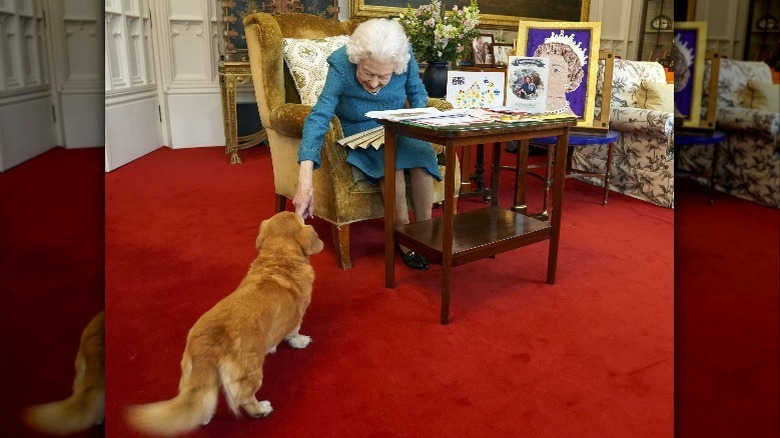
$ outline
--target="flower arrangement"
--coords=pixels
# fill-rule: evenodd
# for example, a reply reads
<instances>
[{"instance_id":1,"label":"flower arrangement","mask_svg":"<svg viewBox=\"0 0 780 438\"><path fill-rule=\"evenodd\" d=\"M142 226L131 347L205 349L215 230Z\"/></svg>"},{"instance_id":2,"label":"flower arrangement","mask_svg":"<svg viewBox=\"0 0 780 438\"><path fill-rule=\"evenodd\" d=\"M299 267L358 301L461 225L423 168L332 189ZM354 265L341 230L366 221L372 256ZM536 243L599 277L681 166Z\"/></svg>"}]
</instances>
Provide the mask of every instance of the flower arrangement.
<instances>
[{"instance_id":1,"label":"flower arrangement","mask_svg":"<svg viewBox=\"0 0 780 438\"><path fill-rule=\"evenodd\" d=\"M471 0L470 5L460 10L454 5L451 11L445 13L440 0L432 0L430 4L422 5L416 9L407 6L406 10L400 13L398 19L409 38L416 56L419 60L430 61L453 61L459 58L479 32L477 28L479 24L479 11L477 0Z\"/></svg>"}]
</instances>

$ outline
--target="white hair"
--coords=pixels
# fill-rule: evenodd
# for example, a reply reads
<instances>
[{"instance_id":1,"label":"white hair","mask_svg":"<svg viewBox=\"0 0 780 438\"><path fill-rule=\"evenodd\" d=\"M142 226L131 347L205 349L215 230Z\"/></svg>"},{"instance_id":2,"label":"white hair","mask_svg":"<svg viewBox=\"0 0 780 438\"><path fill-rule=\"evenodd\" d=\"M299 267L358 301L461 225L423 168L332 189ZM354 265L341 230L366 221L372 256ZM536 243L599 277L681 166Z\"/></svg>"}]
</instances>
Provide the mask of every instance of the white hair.
<instances>
[{"instance_id":1,"label":"white hair","mask_svg":"<svg viewBox=\"0 0 780 438\"><path fill-rule=\"evenodd\" d=\"M402 26L394 19L375 18L360 24L350 37L346 45L349 59L353 64L358 64L368 58L380 63L394 63L394 74L401 74L406 72L410 57L409 42Z\"/></svg>"}]
</instances>

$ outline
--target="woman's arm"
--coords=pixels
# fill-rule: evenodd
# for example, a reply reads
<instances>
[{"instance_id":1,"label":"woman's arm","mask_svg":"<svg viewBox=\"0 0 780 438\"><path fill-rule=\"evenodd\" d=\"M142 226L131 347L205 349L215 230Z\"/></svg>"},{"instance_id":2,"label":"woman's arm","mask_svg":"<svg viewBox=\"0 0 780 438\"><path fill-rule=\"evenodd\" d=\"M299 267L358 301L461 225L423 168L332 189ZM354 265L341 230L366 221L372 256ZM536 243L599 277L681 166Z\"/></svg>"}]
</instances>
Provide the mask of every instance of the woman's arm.
<instances>
[{"instance_id":1,"label":"woman's arm","mask_svg":"<svg viewBox=\"0 0 780 438\"><path fill-rule=\"evenodd\" d=\"M428 96L419 74L420 69L413 52L411 46L409 48L411 56L407 68L407 77L406 88L407 98L411 108L423 108L427 106Z\"/></svg>"}]
</instances>

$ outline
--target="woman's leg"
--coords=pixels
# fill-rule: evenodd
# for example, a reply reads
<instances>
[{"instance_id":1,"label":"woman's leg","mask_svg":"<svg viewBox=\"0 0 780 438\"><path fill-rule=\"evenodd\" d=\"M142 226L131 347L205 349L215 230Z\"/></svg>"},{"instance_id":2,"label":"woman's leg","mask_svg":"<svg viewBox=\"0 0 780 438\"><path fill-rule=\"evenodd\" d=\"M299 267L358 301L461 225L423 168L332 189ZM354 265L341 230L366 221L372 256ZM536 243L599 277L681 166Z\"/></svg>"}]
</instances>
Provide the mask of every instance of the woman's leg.
<instances>
[{"instance_id":1,"label":"woman's leg","mask_svg":"<svg viewBox=\"0 0 780 438\"><path fill-rule=\"evenodd\" d=\"M403 170L396 170L396 177L395 216L395 225L405 225L410 223L408 208L406 197L406 184ZM411 251L406 247L398 245L403 254L402 255L405 264L416 269L429 269L428 261L419 254ZM427 218L430 218L432 205L430 200L432 199L432 193L428 198L427 210L423 207L423 216L427 214ZM418 186L412 191L413 203L416 209L419 202L415 199L415 192L419 191ZM381 180L380 187L383 197L385 196L385 180ZM412 181L415 180L414 171L423 169L412 169ZM420 201L424 202L422 195ZM428 175L430 180L433 178ZM432 182L430 185L432 191ZM416 214L417 218L421 217Z\"/></svg>"},{"instance_id":2,"label":"woman's leg","mask_svg":"<svg viewBox=\"0 0 780 438\"><path fill-rule=\"evenodd\" d=\"M404 225L410 222L409 217L408 206L406 200L406 185L405 181L404 170L402 169L396 170L395 181L395 225ZM380 183L380 189L384 199L385 193L385 178Z\"/></svg>"},{"instance_id":3,"label":"woman's leg","mask_svg":"<svg viewBox=\"0 0 780 438\"><path fill-rule=\"evenodd\" d=\"M433 189L434 181L433 177L422 168L410 168L411 182L411 192L415 218L415 222L431 219L432 215L433 195Z\"/></svg>"}]
</instances>

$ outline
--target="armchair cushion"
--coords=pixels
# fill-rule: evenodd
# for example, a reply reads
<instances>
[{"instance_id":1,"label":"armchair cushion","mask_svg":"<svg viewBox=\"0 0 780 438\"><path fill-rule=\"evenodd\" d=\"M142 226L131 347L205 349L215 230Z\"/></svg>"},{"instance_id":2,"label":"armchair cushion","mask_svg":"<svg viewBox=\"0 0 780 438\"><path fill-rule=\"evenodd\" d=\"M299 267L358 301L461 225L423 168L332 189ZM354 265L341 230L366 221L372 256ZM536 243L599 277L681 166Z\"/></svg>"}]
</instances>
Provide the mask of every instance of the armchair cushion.
<instances>
[{"instance_id":1,"label":"armchair cushion","mask_svg":"<svg viewBox=\"0 0 780 438\"><path fill-rule=\"evenodd\" d=\"M642 108L650 110L661 111L670 113L674 113L674 84L667 84L647 81L643 81L638 91L638 99Z\"/></svg>"},{"instance_id":2,"label":"armchair cushion","mask_svg":"<svg viewBox=\"0 0 780 438\"><path fill-rule=\"evenodd\" d=\"M628 132L641 134L652 137L664 139L669 138L673 135L674 129L674 117L673 113L639 108L627 108L614 108L611 114L610 123L611 129L621 132Z\"/></svg>"},{"instance_id":3,"label":"armchair cushion","mask_svg":"<svg viewBox=\"0 0 780 438\"><path fill-rule=\"evenodd\" d=\"M750 106L752 109L769 111L774 112L780 112L780 84L750 80L746 89L751 93Z\"/></svg>"},{"instance_id":4,"label":"armchair cushion","mask_svg":"<svg viewBox=\"0 0 780 438\"><path fill-rule=\"evenodd\" d=\"M732 132L743 131L743 135L749 133L755 136L762 137L769 139L775 139L780 131L780 113L771 111L756 110L748 108L732 107L718 108L717 113L718 128L727 131Z\"/></svg>"},{"instance_id":5,"label":"armchair cushion","mask_svg":"<svg viewBox=\"0 0 780 438\"><path fill-rule=\"evenodd\" d=\"M283 38L284 59L300 97L301 103L309 105L314 105L324 86L328 70L327 58L334 51L347 43L349 36L345 35L336 36L314 39Z\"/></svg>"}]
</instances>

